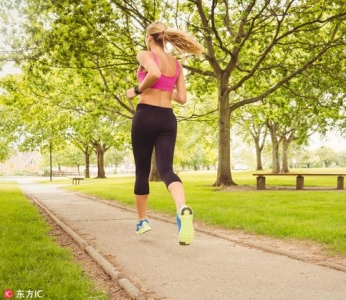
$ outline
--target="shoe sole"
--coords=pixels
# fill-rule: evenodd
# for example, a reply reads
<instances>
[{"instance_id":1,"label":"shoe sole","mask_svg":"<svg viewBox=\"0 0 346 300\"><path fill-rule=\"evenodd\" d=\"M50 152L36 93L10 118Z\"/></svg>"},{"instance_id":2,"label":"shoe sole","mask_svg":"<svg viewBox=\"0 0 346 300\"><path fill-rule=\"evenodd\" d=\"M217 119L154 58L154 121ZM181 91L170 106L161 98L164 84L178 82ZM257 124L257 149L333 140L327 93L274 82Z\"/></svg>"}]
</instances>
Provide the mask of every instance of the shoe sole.
<instances>
[{"instance_id":1,"label":"shoe sole","mask_svg":"<svg viewBox=\"0 0 346 300\"><path fill-rule=\"evenodd\" d=\"M137 231L136 234L142 234L147 232L151 230L151 228L149 229L145 229Z\"/></svg>"},{"instance_id":2,"label":"shoe sole","mask_svg":"<svg viewBox=\"0 0 346 300\"><path fill-rule=\"evenodd\" d=\"M150 225L146 225L148 226L142 228L137 231L136 230L136 234L143 234L151 230L151 229Z\"/></svg>"},{"instance_id":3,"label":"shoe sole","mask_svg":"<svg viewBox=\"0 0 346 300\"><path fill-rule=\"evenodd\" d=\"M193 217L192 209L189 207L183 207L181 211L179 216L181 223L181 228L179 234L179 241L180 245L190 245L194 238L194 236Z\"/></svg>"}]
</instances>

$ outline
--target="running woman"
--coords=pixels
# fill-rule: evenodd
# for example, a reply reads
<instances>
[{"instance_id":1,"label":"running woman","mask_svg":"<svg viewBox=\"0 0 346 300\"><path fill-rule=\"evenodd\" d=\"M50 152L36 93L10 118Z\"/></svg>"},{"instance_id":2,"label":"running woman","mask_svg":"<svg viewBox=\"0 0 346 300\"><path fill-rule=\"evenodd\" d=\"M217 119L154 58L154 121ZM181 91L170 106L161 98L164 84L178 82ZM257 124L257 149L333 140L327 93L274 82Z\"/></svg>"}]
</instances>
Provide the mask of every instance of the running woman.
<instances>
[{"instance_id":1,"label":"running woman","mask_svg":"<svg viewBox=\"0 0 346 300\"><path fill-rule=\"evenodd\" d=\"M178 227L178 238L180 245L190 245L194 238L193 213L192 209L186 205L184 189L181 179L173 172L173 160L177 131L177 121L172 108L171 100L184 105L187 99L185 83L182 67L179 61L166 51L166 46L168 42L179 54L186 53L201 55L204 48L198 43L194 37L182 31L169 29L163 22L155 21L147 28L145 40L147 51L140 51L137 55L139 66L137 71L138 85L133 88L127 90L126 94L129 100L139 95L139 100L133 120L131 134L133 151L136 169L136 176L134 190L138 219L136 233L141 234L151 230L146 214L149 191L149 178L153 149L155 149L157 169L175 203L177 214L176 219Z\"/></svg>"}]
</instances>

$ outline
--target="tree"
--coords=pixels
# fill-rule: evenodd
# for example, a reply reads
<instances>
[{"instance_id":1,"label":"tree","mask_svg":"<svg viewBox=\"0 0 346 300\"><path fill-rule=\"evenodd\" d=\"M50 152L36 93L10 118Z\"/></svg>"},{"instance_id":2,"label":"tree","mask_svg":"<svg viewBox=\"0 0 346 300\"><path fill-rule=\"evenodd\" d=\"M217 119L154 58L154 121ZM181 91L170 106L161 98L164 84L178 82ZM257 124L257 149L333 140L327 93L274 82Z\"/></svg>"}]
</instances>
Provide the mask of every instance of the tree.
<instances>
[{"instance_id":1,"label":"tree","mask_svg":"<svg viewBox=\"0 0 346 300\"><path fill-rule=\"evenodd\" d=\"M196 30L201 32L207 48L206 58L213 70L210 75L218 79L219 131L219 164L216 185L229 185L234 184L231 175L229 165L229 126L231 114L239 107L260 101L277 90L296 76L312 68L324 54L335 47L342 47L344 43L344 34L339 21L344 20L346 13L344 7L337 1L326 5L323 1L303 4L297 1L289 1L284 4L279 2L265 1L261 2L251 1L242 4L235 2L231 4L227 2L221 3L212 2L208 8L201 0L190 1L197 6L197 10L202 26L195 25Z\"/></svg>"},{"instance_id":2,"label":"tree","mask_svg":"<svg viewBox=\"0 0 346 300\"><path fill-rule=\"evenodd\" d=\"M77 137L73 138L71 142L83 153L84 157L85 171L85 175L84 173L85 178L90 178L90 160L92 153L92 149L90 145L89 141L86 141L82 138L80 141Z\"/></svg>"},{"instance_id":3,"label":"tree","mask_svg":"<svg viewBox=\"0 0 346 300\"><path fill-rule=\"evenodd\" d=\"M346 167L346 151L340 151L342 152L337 152L337 165L341 167Z\"/></svg>"},{"instance_id":4,"label":"tree","mask_svg":"<svg viewBox=\"0 0 346 300\"><path fill-rule=\"evenodd\" d=\"M336 163L336 154L334 150L329 147L321 147L315 151L315 153L319 159L319 160L322 165L322 167L326 167L326 168L330 167L333 163Z\"/></svg>"},{"instance_id":5,"label":"tree","mask_svg":"<svg viewBox=\"0 0 346 300\"><path fill-rule=\"evenodd\" d=\"M213 100L204 95L198 98L191 96L189 103L185 106L176 109L178 123L178 134L175 155L175 165L179 165L182 169L189 168L197 169L204 168L210 169L217 162L217 153L215 146L217 142L217 138L215 134L217 120L216 119L215 113L204 114L202 108L197 103L203 102L204 105L208 107L213 104Z\"/></svg>"},{"instance_id":6,"label":"tree","mask_svg":"<svg viewBox=\"0 0 346 300\"><path fill-rule=\"evenodd\" d=\"M116 12L108 1L99 2L96 8L94 1L85 1L81 4L69 1L44 3L28 0L24 6L19 6L20 11L24 13L30 27L23 24L22 28L28 38L16 40L17 44L11 44L15 52L10 56L20 63L24 72L31 80L36 91L39 102L43 99L49 99L50 103L47 107L56 107L70 114L69 127L66 132L71 139L72 135L85 154L87 166L90 146L96 151L98 159L98 177L105 177L103 161L104 153L115 143L114 136L114 114L127 118L131 118L134 111L134 104L129 102L119 90L124 88L128 83L129 76L124 80L120 80L114 76L114 68L117 68L117 73L128 72L127 60L134 64L135 51L129 52L123 48L124 40L114 36L114 28L121 27L122 34L125 38L129 27L124 23L118 25ZM82 125L76 121L76 117L86 121L86 114L95 119L87 122ZM84 136L76 136L76 132L83 132ZM74 124L79 128L70 128ZM128 32L127 37L131 36L132 32ZM20 49L27 49L23 53ZM91 126L85 129L86 124Z\"/></svg>"},{"instance_id":7,"label":"tree","mask_svg":"<svg viewBox=\"0 0 346 300\"><path fill-rule=\"evenodd\" d=\"M342 76L336 76L331 80L327 73L323 77L321 73L316 80L316 73L319 74L318 69L309 76L299 76L265 99L265 105L261 107L265 110L267 120L266 122L271 134L273 149L273 173L280 172L284 173L289 172L289 147L292 142L296 142L299 145L307 144L309 136L316 132L323 134L339 120L340 116L339 112L343 102L341 91L339 87L342 80ZM282 149L281 153L282 161L281 169L279 163L279 153L278 149L281 143ZM326 61L323 65L328 69ZM310 79L315 78L315 80Z\"/></svg>"},{"instance_id":8,"label":"tree","mask_svg":"<svg viewBox=\"0 0 346 300\"><path fill-rule=\"evenodd\" d=\"M8 76L2 79L1 83L1 87L5 92L2 98L2 106L8 114L4 125L8 128L7 132L11 141L16 143L20 150L24 151L29 150L40 149L48 151L51 142L56 150L62 147L65 143L64 134L68 125L69 115L53 106L49 106L49 99L43 96L38 102L37 97L25 75L16 75L14 76Z\"/></svg>"},{"instance_id":9,"label":"tree","mask_svg":"<svg viewBox=\"0 0 346 300\"><path fill-rule=\"evenodd\" d=\"M78 174L79 176L81 172L80 170L80 166L84 165L84 160L83 153L77 148L73 145L72 144L68 144L65 149L60 150L53 153L54 163L58 166L60 174L64 171L60 168L63 167L76 167L77 169Z\"/></svg>"},{"instance_id":10,"label":"tree","mask_svg":"<svg viewBox=\"0 0 346 300\"><path fill-rule=\"evenodd\" d=\"M124 158L126 157L127 153L124 151L119 151L113 148L111 148L107 153L105 160L106 165L113 166L115 167L115 175L118 171L118 166L122 163L124 162Z\"/></svg>"},{"instance_id":11,"label":"tree","mask_svg":"<svg viewBox=\"0 0 346 300\"><path fill-rule=\"evenodd\" d=\"M3 105L3 100L4 102L5 95L0 95L0 162L2 162L9 158L11 154L11 144L15 138L13 135L13 127L15 127L15 122L13 122L12 115L12 111L8 109L7 105Z\"/></svg>"},{"instance_id":12,"label":"tree","mask_svg":"<svg viewBox=\"0 0 346 300\"><path fill-rule=\"evenodd\" d=\"M236 124L242 129L239 130L240 134L249 145L252 141L254 143L256 151L256 171L263 170L262 157L262 153L267 142L268 128L265 124L266 117L264 112L262 108L261 109L261 104L256 103L254 104L245 106L237 110L233 119Z\"/></svg>"}]
</instances>

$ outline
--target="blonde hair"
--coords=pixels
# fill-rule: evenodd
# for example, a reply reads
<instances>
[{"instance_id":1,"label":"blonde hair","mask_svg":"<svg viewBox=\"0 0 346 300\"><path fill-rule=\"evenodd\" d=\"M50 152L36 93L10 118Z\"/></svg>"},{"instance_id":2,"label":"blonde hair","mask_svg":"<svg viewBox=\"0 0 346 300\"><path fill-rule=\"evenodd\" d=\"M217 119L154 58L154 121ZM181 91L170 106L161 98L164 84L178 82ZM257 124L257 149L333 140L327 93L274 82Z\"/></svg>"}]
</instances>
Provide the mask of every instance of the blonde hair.
<instances>
[{"instance_id":1,"label":"blonde hair","mask_svg":"<svg viewBox=\"0 0 346 300\"><path fill-rule=\"evenodd\" d=\"M155 21L150 25L147 28L146 32L153 37L154 42L164 48L168 42L172 45L173 49L179 53L189 53L197 55L201 55L204 51L203 47L195 38L195 37L183 31L170 29L163 23L159 21Z\"/></svg>"}]
</instances>

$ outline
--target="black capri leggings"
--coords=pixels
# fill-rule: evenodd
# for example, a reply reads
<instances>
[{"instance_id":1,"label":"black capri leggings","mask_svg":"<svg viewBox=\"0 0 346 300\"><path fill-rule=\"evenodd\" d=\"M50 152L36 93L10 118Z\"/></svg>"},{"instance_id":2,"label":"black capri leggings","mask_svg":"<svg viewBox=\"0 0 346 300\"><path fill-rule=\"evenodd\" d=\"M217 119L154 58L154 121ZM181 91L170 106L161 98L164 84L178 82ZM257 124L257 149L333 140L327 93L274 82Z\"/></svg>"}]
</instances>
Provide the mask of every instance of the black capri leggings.
<instances>
[{"instance_id":1,"label":"black capri leggings","mask_svg":"<svg viewBox=\"0 0 346 300\"><path fill-rule=\"evenodd\" d=\"M149 178L151 166L151 159L154 146L155 148L157 169L167 188L173 182L181 182L180 178L173 172L173 160L177 129L177 121L172 109L144 104L138 104L133 120L131 134L133 151L136 168L136 177L134 191L135 195L145 195L149 194Z\"/></svg>"}]
</instances>

